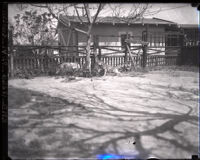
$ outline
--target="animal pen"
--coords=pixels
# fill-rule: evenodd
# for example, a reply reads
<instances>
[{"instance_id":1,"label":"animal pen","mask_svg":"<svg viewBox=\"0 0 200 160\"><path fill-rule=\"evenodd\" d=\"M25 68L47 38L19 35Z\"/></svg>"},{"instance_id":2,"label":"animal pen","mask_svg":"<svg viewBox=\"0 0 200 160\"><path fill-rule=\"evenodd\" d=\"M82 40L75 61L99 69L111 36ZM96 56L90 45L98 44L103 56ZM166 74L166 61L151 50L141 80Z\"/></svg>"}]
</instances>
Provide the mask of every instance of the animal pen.
<instances>
[{"instance_id":1,"label":"animal pen","mask_svg":"<svg viewBox=\"0 0 200 160\"><path fill-rule=\"evenodd\" d=\"M182 41L183 37L181 33L177 32L176 33L172 32L162 33L148 32L144 31L141 36L136 36L124 35L124 37L120 37L115 35L93 35L93 42L90 47L92 52L91 51L91 56L92 67L95 62L95 55L105 64L110 66L115 67L123 66L127 64L131 65L135 67L148 67L168 65L176 65L180 56L181 50L183 44ZM49 46L13 45L12 40L12 33L10 33L9 40L11 42L9 46L9 51L8 66L9 76L13 77L16 70L26 70L30 71L35 69L39 70L44 74L48 74L49 70L55 70L58 65L64 62L75 62L79 63L81 68L84 66L86 59L86 45L62 46L61 45L55 46ZM121 38L121 44L106 43L105 40L102 44L102 39L104 40L111 37Z\"/></svg>"}]
</instances>

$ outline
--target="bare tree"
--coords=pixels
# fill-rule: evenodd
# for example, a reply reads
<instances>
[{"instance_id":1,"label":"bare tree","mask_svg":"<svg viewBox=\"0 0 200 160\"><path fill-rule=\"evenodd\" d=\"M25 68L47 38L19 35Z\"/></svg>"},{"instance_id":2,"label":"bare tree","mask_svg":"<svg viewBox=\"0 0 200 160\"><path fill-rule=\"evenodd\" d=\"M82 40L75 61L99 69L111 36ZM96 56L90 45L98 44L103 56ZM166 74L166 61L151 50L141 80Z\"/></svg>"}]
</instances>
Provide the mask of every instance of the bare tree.
<instances>
[{"instance_id":1,"label":"bare tree","mask_svg":"<svg viewBox=\"0 0 200 160\"><path fill-rule=\"evenodd\" d=\"M48 11L52 16L54 18L58 21L60 21L66 28L70 28L78 32L80 32L86 35L87 36L86 51L86 67L91 73L91 61L90 57L91 53L90 45L92 41L92 37L91 33L93 25L95 24L98 16L101 11L102 11L105 4L93 4L93 9L97 9L92 13L91 12L90 5L86 3L82 4L57 4L59 5L51 4L30 4L33 6L47 9ZM81 15L86 17L88 22L84 23L87 29L88 30L84 30L75 26L73 26L73 27L60 20L59 16L62 14L64 14L68 21L70 22L70 19L67 17L74 15L78 17L79 21L83 23ZM81 14L79 9L77 9L81 7L84 11L85 15Z\"/></svg>"},{"instance_id":2,"label":"bare tree","mask_svg":"<svg viewBox=\"0 0 200 160\"><path fill-rule=\"evenodd\" d=\"M155 9L151 8L154 6L152 4L144 3L133 3L131 4L118 4L112 5L114 4L109 4L109 7L111 10L112 17L118 18L118 19L127 23L130 23L142 18L146 16L150 16L155 14L161 11L161 8ZM127 10L127 5L129 6Z\"/></svg>"},{"instance_id":3,"label":"bare tree","mask_svg":"<svg viewBox=\"0 0 200 160\"><path fill-rule=\"evenodd\" d=\"M99 20L100 20L99 16L103 11L104 9L104 12L112 12L109 14L120 19L128 23L131 21L132 22L137 19L143 17L148 14L148 15L157 13L160 10L154 11L149 10L151 9L152 5L146 4L138 4L140 3L134 4L129 4L132 6L128 8L121 4L100 4L102 3L96 4L87 4L89 3L77 4L71 3L69 4L31 4L31 6L38 7L44 9L45 9L51 14L53 18L60 22L67 28L69 28L81 33L85 34L87 36L86 49L86 67L91 73L91 58L90 60L91 51L90 47L92 40L92 36L91 32L94 25ZM82 28L78 28L77 26L67 24L60 19L59 17L61 14L66 16L65 17L69 22L71 21L70 16L75 15L78 19L86 28L86 31ZM87 21L83 23L82 17L85 17ZM81 8L82 10L79 9Z\"/></svg>"}]
</instances>

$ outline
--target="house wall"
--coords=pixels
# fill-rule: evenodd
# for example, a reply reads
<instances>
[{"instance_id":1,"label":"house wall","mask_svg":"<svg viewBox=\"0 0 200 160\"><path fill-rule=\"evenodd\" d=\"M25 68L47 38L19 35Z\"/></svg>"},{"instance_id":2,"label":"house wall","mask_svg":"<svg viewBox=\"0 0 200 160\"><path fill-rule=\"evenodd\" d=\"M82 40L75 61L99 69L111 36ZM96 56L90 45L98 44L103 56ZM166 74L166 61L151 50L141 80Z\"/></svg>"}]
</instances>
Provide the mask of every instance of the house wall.
<instances>
[{"instance_id":1,"label":"house wall","mask_svg":"<svg viewBox=\"0 0 200 160\"><path fill-rule=\"evenodd\" d=\"M199 44L199 32L198 28L184 28L184 34L187 36L185 37L187 40L185 45L187 46L189 46L193 45L194 46Z\"/></svg>"},{"instance_id":2,"label":"house wall","mask_svg":"<svg viewBox=\"0 0 200 160\"><path fill-rule=\"evenodd\" d=\"M67 47L61 47L61 49L60 53L64 55L79 55L77 54L79 53L75 54L78 49L78 33L71 30L67 29L62 26L62 27L59 28L58 31L59 34L58 39L60 46L69 46Z\"/></svg>"},{"instance_id":3,"label":"house wall","mask_svg":"<svg viewBox=\"0 0 200 160\"><path fill-rule=\"evenodd\" d=\"M76 42L77 41L76 34L74 31L71 31L68 29L60 29L58 30L59 34L59 39L60 45L66 46L67 45L74 45ZM70 31L71 33L70 39L68 39L70 34Z\"/></svg>"},{"instance_id":4,"label":"house wall","mask_svg":"<svg viewBox=\"0 0 200 160\"><path fill-rule=\"evenodd\" d=\"M133 38L137 39L141 39L142 35L142 32L145 31L146 27L146 26L141 24L131 25L128 26L127 24L120 25L118 24L112 25L114 24L95 24L92 29L92 35L99 35L99 41L102 42L120 42L120 34L126 34L127 32L133 36ZM79 32L77 37L75 34L76 34L74 31L73 35L70 40L70 44L74 44L78 42L77 41L80 43L86 42L87 40L87 38L85 34ZM165 26L161 25L149 25L149 32L158 33L162 34L165 33ZM64 38L66 43L68 40L69 32L62 24L61 26L60 24L59 29L61 29L61 32L59 36L59 40L63 45L62 35ZM76 25L76 27L81 29L87 31L87 28L79 24ZM78 40L75 39L77 38Z\"/></svg>"},{"instance_id":5,"label":"house wall","mask_svg":"<svg viewBox=\"0 0 200 160\"><path fill-rule=\"evenodd\" d=\"M121 39L120 35L122 34L126 34L127 32L131 35L133 39L137 40L141 40L142 38L142 32L146 30L146 26L141 24L131 25L124 25L114 24L116 25L110 24L95 24L92 29L92 35L98 35L99 37L99 45L104 45L121 46ZM156 47L157 46L161 43L165 43L165 38L163 38L165 31L166 26L162 25L149 25L148 29L149 33L148 41L152 41L153 47L155 43ZM70 40L70 45L77 45L77 43L80 47L82 45L86 45L87 40L87 36L85 34L78 32L74 32L73 35ZM62 34L65 39L66 43L67 42L69 31L64 31ZM87 31L87 28L77 23L76 27L81 29ZM102 49L102 54L107 53L109 53L113 51L111 51L104 49ZM165 50L165 46L162 46L164 47L159 49L163 51ZM115 49L119 49L120 51L120 48L112 48ZM77 34L76 36L74 35ZM133 44L136 45L138 44Z\"/></svg>"},{"instance_id":6,"label":"house wall","mask_svg":"<svg viewBox=\"0 0 200 160\"><path fill-rule=\"evenodd\" d=\"M94 26L92 30L92 35L99 35L99 42L120 42L121 44L120 34L126 34L127 32L135 39L141 39L142 35L142 32L146 30L146 27L143 25L129 25L131 26L125 25L121 25L103 24L98 24ZM149 32L161 33L165 33L165 29L164 26L160 25L156 26L157 25L150 25L149 28ZM86 37L84 34L80 33L78 35L78 42L82 43L85 42L86 42ZM87 29L82 27L82 29L86 30ZM79 28L82 26L78 26Z\"/></svg>"}]
</instances>

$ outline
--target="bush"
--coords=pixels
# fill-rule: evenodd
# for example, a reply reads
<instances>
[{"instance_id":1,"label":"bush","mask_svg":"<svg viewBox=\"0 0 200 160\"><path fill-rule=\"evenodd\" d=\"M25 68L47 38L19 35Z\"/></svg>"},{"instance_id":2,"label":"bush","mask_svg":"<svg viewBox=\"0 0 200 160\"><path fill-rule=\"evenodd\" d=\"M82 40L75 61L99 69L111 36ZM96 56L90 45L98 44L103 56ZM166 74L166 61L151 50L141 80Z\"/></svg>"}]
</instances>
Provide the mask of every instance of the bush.
<instances>
[{"instance_id":1,"label":"bush","mask_svg":"<svg viewBox=\"0 0 200 160\"><path fill-rule=\"evenodd\" d=\"M91 77L92 75L88 69L82 68L80 69L74 73L74 76L81 77Z\"/></svg>"},{"instance_id":2,"label":"bush","mask_svg":"<svg viewBox=\"0 0 200 160\"><path fill-rule=\"evenodd\" d=\"M44 73L42 71L41 69L34 69L31 71L29 71L33 73L33 76L38 76Z\"/></svg>"},{"instance_id":3,"label":"bush","mask_svg":"<svg viewBox=\"0 0 200 160\"><path fill-rule=\"evenodd\" d=\"M15 69L14 76L14 77L19 78L21 78L24 79L22 78L29 79L32 77L33 73L30 71L25 70L27 69L17 69L16 71Z\"/></svg>"},{"instance_id":4,"label":"bush","mask_svg":"<svg viewBox=\"0 0 200 160\"><path fill-rule=\"evenodd\" d=\"M131 69L131 64L126 64L124 65L119 68L120 73L121 72L126 72L131 71L132 67Z\"/></svg>"},{"instance_id":5,"label":"bush","mask_svg":"<svg viewBox=\"0 0 200 160\"><path fill-rule=\"evenodd\" d=\"M43 73L45 72L40 69L16 69L14 72L14 76L15 78L28 79L32 78L36 76L39 76L45 74Z\"/></svg>"},{"instance_id":6,"label":"bush","mask_svg":"<svg viewBox=\"0 0 200 160\"><path fill-rule=\"evenodd\" d=\"M119 67L115 67L108 65L105 64L101 62L96 64L95 65L92 71L92 75L95 76L105 76L107 74L114 75L112 74L117 75L121 72L119 72Z\"/></svg>"},{"instance_id":7,"label":"bush","mask_svg":"<svg viewBox=\"0 0 200 160\"><path fill-rule=\"evenodd\" d=\"M56 75L56 68L50 68L47 70L47 74L50 76L52 76Z\"/></svg>"},{"instance_id":8,"label":"bush","mask_svg":"<svg viewBox=\"0 0 200 160\"><path fill-rule=\"evenodd\" d=\"M91 76L104 76L105 75L107 70L105 65L103 64L95 64L93 69L92 70L91 74L93 75Z\"/></svg>"}]
</instances>

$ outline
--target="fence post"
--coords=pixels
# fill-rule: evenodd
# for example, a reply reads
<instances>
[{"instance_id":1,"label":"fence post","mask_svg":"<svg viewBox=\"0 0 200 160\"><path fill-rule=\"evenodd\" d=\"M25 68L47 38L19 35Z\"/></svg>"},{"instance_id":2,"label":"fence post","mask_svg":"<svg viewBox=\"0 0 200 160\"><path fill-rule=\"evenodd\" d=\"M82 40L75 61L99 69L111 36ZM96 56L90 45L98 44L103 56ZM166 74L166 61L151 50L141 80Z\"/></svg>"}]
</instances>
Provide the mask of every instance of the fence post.
<instances>
[{"instance_id":1,"label":"fence post","mask_svg":"<svg viewBox=\"0 0 200 160\"><path fill-rule=\"evenodd\" d=\"M142 67L145 68L146 67L147 57L147 45L146 44L142 46L143 53L142 56L143 60L142 58L143 61L142 62Z\"/></svg>"},{"instance_id":2,"label":"fence post","mask_svg":"<svg viewBox=\"0 0 200 160\"><path fill-rule=\"evenodd\" d=\"M143 50L142 57L142 67L145 68L146 66L146 54L147 50L146 49L146 45L143 44L142 47L142 52ZM145 34L147 34L145 30L142 34L142 40L146 42L147 35Z\"/></svg>"},{"instance_id":3,"label":"fence post","mask_svg":"<svg viewBox=\"0 0 200 160\"><path fill-rule=\"evenodd\" d=\"M13 55L14 57L13 52L13 31L12 27L9 31L9 38L10 46L9 44L10 50L10 67L9 65L10 69L10 75L12 79L14 76L14 59Z\"/></svg>"},{"instance_id":4,"label":"fence post","mask_svg":"<svg viewBox=\"0 0 200 160\"><path fill-rule=\"evenodd\" d=\"M44 62L45 62L44 65L44 71L46 75L48 71L48 50L46 45L45 50L45 54L44 59L45 57Z\"/></svg>"},{"instance_id":5,"label":"fence post","mask_svg":"<svg viewBox=\"0 0 200 160\"><path fill-rule=\"evenodd\" d=\"M97 57L98 59L97 54L97 49L98 45L97 42L98 44L97 40L98 42L97 37L95 34L93 37L93 55L91 57L91 68L93 69L95 65L98 60Z\"/></svg>"},{"instance_id":6,"label":"fence post","mask_svg":"<svg viewBox=\"0 0 200 160\"><path fill-rule=\"evenodd\" d=\"M98 58L100 57L98 56L97 55L97 51L99 44L99 37L96 35L93 36L93 40L94 44L93 42L94 46L93 44L94 48L93 47L94 51L94 59L95 57L94 62L96 63Z\"/></svg>"},{"instance_id":7,"label":"fence post","mask_svg":"<svg viewBox=\"0 0 200 160\"><path fill-rule=\"evenodd\" d=\"M59 41L58 48L58 54L61 55L61 45Z\"/></svg>"},{"instance_id":8,"label":"fence post","mask_svg":"<svg viewBox=\"0 0 200 160\"><path fill-rule=\"evenodd\" d=\"M185 38L183 34L182 34L178 36L180 37L179 38L180 44L179 42L180 46L179 45L180 49L180 53L179 51L177 60L178 61L177 64L179 65L183 65L184 63L184 39L185 41L184 37Z\"/></svg>"},{"instance_id":9,"label":"fence post","mask_svg":"<svg viewBox=\"0 0 200 160\"><path fill-rule=\"evenodd\" d=\"M98 57L101 62L102 55L101 51L101 47L99 45L98 48L99 52Z\"/></svg>"},{"instance_id":10,"label":"fence post","mask_svg":"<svg viewBox=\"0 0 200 160\"><path fill-rule=\"evenodd\" d=\"M128 61L128 46L130 46L130 43L125 41L124 46L125 44L124 48L125 46L125 56L124 63L126 64ZM130 36L127 32L126 34L126 39L124 40L130 39Z\"/></svg>"},{"instance_id":11,"label":"fence post","mask_svg":"<svg viewBox=\"0 0 200 160\"><path fill-rule=\"evenodd\" d=\"M127 57L128 48L127 50L127 45L125 45L125 50L124 63L125 64L127 63L128 55Z\"/></svg>"},{"instance_id":12,"label":"fence post","mask_svg":"<svg viewBox=\"0 0 200 160\"><path fill-rule=\"evenodd\" d=\"M147 59L147 51L148 47L147 49L148 45L147 44L143 44L142 47L143 52L142 57L143 57L142 62L142 67L145 68L146 67ZM146 42L148 42L148 34L149 26L150 25L146 24L146 29L142 34L142 40Z\"/></svg>"}]
</instances>

